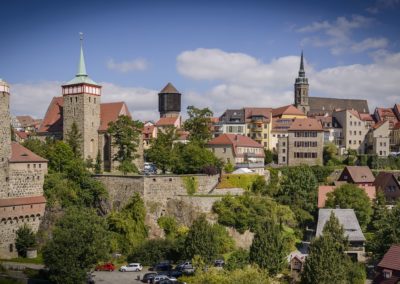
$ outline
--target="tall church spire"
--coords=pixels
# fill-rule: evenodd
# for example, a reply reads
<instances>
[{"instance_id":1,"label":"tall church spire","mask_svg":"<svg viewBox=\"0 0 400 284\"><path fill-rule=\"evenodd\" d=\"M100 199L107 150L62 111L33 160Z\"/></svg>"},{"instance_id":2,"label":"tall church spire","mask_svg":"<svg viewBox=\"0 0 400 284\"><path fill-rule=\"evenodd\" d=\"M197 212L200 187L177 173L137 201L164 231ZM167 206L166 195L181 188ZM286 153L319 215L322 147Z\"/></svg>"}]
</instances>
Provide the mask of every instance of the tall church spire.
<instances>
[{"instance_id":1,"label":"tall church spire","mask_svg":"<svg viewBox=\"0 0 400 284\"><path fill-rule=\"evenodd\" d=\"M86 72L85 62L84 58L83 47L83 33L80 33L80 56L78 68L78 72L76 76L88 76Z\"/></svg>"},{"instance_id":2,"label":"tall church spire","mask_svg":"<svg viewBox=\"0 0 400 284\"><path fill-rule=\"evenodd\" d=\"M300 77L304 78L305 76L304 64L303 57L303 50L301 54L301 59L299 73L299 77Z\"/></svg>"}]
</instances>

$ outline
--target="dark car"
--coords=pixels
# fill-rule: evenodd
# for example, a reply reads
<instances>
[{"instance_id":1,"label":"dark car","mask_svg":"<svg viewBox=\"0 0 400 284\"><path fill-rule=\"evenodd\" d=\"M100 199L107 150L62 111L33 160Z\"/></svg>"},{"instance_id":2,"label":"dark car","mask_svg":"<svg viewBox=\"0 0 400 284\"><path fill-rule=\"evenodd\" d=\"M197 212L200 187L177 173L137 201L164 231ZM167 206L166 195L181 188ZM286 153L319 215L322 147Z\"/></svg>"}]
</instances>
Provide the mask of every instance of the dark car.
<instances>
[{"instance_id":1,"label":"dark car","mask_svg":"<svg viewBox=\"0 0 400 284\"><path fill-rule=\"evenodd\" d=\"M144 275L141 281L145 283L149 283L148 282L152 283L155 276L157 276L157 273L153 272L149 273L144 274Z\"/></svg>"},{"instance_id":2,"label":"dark car","mask_svg":"<svg viewBox=\"0 0 400 284\"><path fill-rule=\"evenodd\" d=\"M217 267L223 267L225 264L224 260L220 259L214 261L214 266Z\"/></svg>"},{"instance_id":3,"label":"dark car","mask_svg":"<svg viewBox=\"0 0 400 284\"><path fill-rule=\"evenodd\" d=\"M115 265L112 263L103 263L105 264L100 264L95 267L95 270L98 271L109 271L111 272L115 270Z\"/></svg>"},{"instance_id":4,"label":"dark car","mask_svg":"<svg viewBox=\"0 0 400 284\"><path fill-rule=\"evenodd\" d=\"M183 275L183 271L177 270L171 270L173 271L169 271L168 276L172 277L177 278L181 277Z\"/></svg>"}]
</instances>

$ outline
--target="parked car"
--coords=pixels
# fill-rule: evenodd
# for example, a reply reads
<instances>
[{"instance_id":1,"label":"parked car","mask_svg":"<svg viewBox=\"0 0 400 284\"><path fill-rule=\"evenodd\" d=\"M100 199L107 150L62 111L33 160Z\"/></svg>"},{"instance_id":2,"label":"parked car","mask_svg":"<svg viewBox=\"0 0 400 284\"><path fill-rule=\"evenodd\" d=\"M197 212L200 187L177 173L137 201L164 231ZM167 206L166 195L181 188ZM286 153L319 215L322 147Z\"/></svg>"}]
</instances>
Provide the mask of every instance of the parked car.
<instances>
[{"instance_id":1,"label":"parked car","mask_svg":"<svg viewBox=\"0 0 400 284\"><path fill-rule=\"evenodd\" d=\"M158 275L154 277L153 282L154 283L158 283L163 280L168 280L172 282L177 282L177 279L173 277L169 277L166 275Z\"/></svg>"},{"instance_id":2,"label":"parked car","mask_svg":"<svg viewBox=\"0 0 400 284\"><path fill-rule=\"evenodd\" d=\"M87 273L87 278L86 283L89 284L95 284L95 279L94 281L95 275L90 272Z\"/></svg>"},{"instance_id":3,"label":"parked car","mask_svg":"<svg viewBox=\"0 0 400 284\"><path fill-rule=\"evenodd\" d=\"M143 268L141 264L139 263L129 263L129 264L125 266L121 266L119 270L122 272L133 271L141 271Z\"/></svg>"},{"instance_id":4,"label":"parked car","mask_svg":"<svg viewBox=\"0 0 400 284\"><path fill-rule=\"evenodd\" d=\"M217 267L223 267L225 264L224 260L220 259L214 261L214 266Z\"/></svg>"},{"instance_id":5,"label":"parked car","mask_svg":"<svg viewBox=\"0 0 400 284\"><path fill-rule=\"evenodd\" d=\"M168 262L160 262L160 263L153 265L154 266L150 268L150 270L155 271L168 271L172 270L172 265Z\"/></svg>"},{"instance_id":6,"label":"parked car","mask_svg":"<svg viewBox=\"0 0 400 284\"><path fill-rule=\"evenodd\" d=\"M152 283L154 278L158 275L157 274L156 272L152 272L144 274L143 279L142 277L142 282L147 283L149 282Z\"/></svg>"},{"instance_id":7,"label":"parked car","mask_svg":"<svg viewBox=\"0 0 400 284\"><path fill-rule=\"evenodd\" d=\"M177 278L181 277L183 275L183 271L179 270L171 270L173 271L169 271L168 276L172 277Z\"/></svg>"},{"instance_id":8,"label":"parked car","mask_svg":"<svg viewBox=\"0 0 400 284\"><path fill-rule=\"evenodd\" d=\"M116 267L115 266L113 263L103 263L105 264L100 264L95 267L95 271L110 271L110 272L114 271Z\"/></svg>"},{"instance_id":9,"label":"parked car","mask_svg":"<svg viewBox=\"0 0 400 284\"><path fill-rule=\"evenodd\" d=\"M175 269L180 270L181 270L181 271L187 267L192 267L192 263L190 261L186 261L186 262L181 263L178 265L177 265Z\"/></svg>"}]
</instances>

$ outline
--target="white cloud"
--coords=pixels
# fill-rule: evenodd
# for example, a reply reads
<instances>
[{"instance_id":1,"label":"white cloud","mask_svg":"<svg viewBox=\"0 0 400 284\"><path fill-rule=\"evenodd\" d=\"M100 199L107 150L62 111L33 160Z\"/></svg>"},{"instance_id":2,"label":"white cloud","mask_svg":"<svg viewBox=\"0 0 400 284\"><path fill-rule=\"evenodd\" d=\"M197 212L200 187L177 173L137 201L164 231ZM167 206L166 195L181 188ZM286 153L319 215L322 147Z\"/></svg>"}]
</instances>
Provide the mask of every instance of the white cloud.
<instances>
[{"instance_id":1,"label":"white cloud","mask_svg":"<svg viewBox=\"0 0 400 284\"><path fill-rule=\"evenodd\" d=\"M299 56L288 56L275 59L268 63L264 63L257 59L246 54L225 52L217 49L197 49L192 51L185 51L177 57L177 67L180 74L191 79L200 80L219 81L211 89L201 94L193 91L183 95L186 101L202 107L210 107L218 114L228 108L238 108L246 106L275 107L293 103L293 85L299 66ZM306 62L306 73L309 79L311 96L317 96L343 98L368 99L371 112L377 106L391 106L396 102L400 102L400 92L398 86L398 78L400 78L400 53L392 54L381 52L376 54L374 63L368 64L359 64L316 70ZM232 63L229 59L230 57L236 58Z\"/></svg>"},{"instance_id":2,"label":"white cloud","mask_svg":"<svg viewBox=\"0 0 400 284\"><path fill-rule=\"evenodd\" d=\"M28 83L19 83L11 85L11 111L12 115L31 115L37 118L43 118L50 103L53 97L57 96L61 96L61 82L51 81L46 82ZM136 87L123 87L107 82L102 82L99 84L103 86L101 102L113 102L122 101L126 102L130 111L135 119L146 120L157 119L158 113L157 101L158 103L157 91L149 89Z\"/></svg>"},{"instance_id":3,"label":"white cloud","mask_svg":"<svg viewBox=\"0 0 400 284\"><path fill-rule=\"evenodd\" d=\"M363 52L367 50L382 48L386 47L389 41L385 38L367 38L359 42L352 39L353 32L357 29L364 29L370 26L374 21L374 19L358 15L353 15L351 18L339 17L333 22L326 21L314 22L311 24L300 28L295 31L305 34L313 33L317 35L307 36L301 40L302 45L311 45L317 47L329 47L332 54L334 55L338 55L348 51L356 53Z\"/></svg>"},{"instance_id":4,"label":"white cloud","mask_svg":"<svg viewBox=\"0 0 400 284\"><path fill-rule=\"evenodd\" d=\"M394 8L398 5L400 4L400 0L376 0L376 1L373 6L367 8L366 11L372 14L377 14L382 10L390 8Z\"/></svg>"},{"instance_id":5,"label":"white cloud","mask_svg":"<svg viewBox=\"0 0 400 284\"><path fill-rule=\"evenodd\" d=\"M116 71L123 73L125 73L133 71L143 71L147 69L148 67L148 63L146 59L140 58L138 58L133 60L127 61L117 62L116 63L114 59L109 59L107 63L107 65L108 69Z\"/></svg>"}]
</instances>

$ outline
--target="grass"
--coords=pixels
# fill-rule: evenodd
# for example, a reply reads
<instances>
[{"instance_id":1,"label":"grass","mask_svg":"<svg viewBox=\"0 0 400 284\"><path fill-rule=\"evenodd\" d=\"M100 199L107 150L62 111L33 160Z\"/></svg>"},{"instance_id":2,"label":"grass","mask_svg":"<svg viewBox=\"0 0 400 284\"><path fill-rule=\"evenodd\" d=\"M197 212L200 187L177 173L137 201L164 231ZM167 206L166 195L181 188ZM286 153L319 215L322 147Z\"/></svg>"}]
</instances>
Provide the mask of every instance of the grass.
<instances>
[{"instance_id":1,"label":"grass","mask_svg":"<svg viewBox=\"0 0 400 284\"><path fill-rule=\"evenodd\" d=\"M20 263L40 264L44 264L43 258L41 254L40 255L39 253L37 258L24 258L20 257L11 259L4 259L0 260L1 261L11 262Z\"/></svg>"},{"instance_id":2,"label":"grass","mask_svg":"<svg viewBox=\"0 0 400 284\"><path fill-rule=\"evenodd\" d=\"M229 188L241 188L245 190L250 190L253 182L255 181L258 176L257 174L236 174L232 175L230 174L226 174L228 175L223 175L222 178L221 182L219 183L217 187L218 189Z\"/></svg>"}]
</instances>

